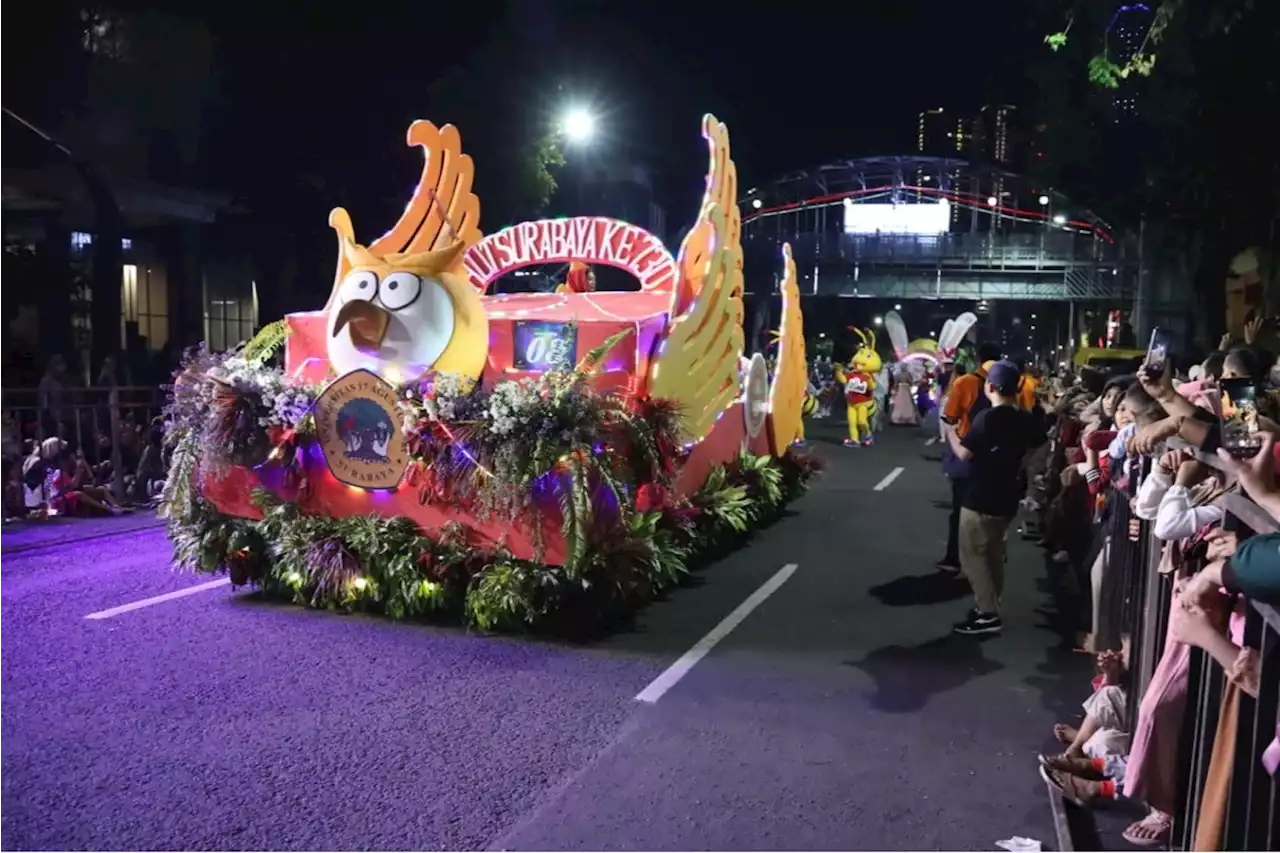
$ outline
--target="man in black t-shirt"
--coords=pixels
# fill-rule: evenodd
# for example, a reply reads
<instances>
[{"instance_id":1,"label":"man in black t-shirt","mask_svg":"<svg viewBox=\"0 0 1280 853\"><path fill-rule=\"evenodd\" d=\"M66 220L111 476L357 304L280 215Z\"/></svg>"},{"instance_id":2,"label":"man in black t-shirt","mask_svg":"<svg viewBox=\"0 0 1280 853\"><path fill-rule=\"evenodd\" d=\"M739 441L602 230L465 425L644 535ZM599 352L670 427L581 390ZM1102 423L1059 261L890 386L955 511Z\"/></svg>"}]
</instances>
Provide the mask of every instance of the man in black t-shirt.
<instances>
[{"instance_id":1,"label":"man in black t-shirt","mask_svg":"<svg viewBox=\"0 0 1280 853\"><path fill-rule=\"evenodd\" d=\"M998 608L1003 583L1007 528L1015 516L1022 496L1020 476L1028 454L1045 440L1044 427L1034 415L1020 409L1017 398L1021 374L1017 365L1009 361L998 361L988 369L983 391L991 405L977 414L962 440L951 428L946 433L952 453L968 463L969 472L962 497L958 531L961 569L973 588L976 605L965 620L955 626L955 633L970 635L999 633L1003 629Z\"/></svg>"}]
</instances>

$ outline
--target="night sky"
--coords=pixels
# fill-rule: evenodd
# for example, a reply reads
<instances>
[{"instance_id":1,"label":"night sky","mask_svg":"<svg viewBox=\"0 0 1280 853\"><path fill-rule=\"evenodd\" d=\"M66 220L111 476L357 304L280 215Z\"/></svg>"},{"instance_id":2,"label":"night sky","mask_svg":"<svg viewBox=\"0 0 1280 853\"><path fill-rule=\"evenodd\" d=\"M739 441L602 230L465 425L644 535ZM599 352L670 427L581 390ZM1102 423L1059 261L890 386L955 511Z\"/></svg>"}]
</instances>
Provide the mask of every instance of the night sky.
<instances>
[{"instance_id":1,"label":"night sky","mask_svg":"<svg viewBox=\"0 0 1280 853\"><path fill-rule=\"evenodd\" d=\"M986 4L899 2L824 3L763 4L670 2L629 3L519 0L503 3L370 3L367 15L355 4L269 4L254 18L240 4L214 5L204 14L219 43L221 96L209 143L216 173L242 169L247 161L277 174L280 169L317 174L361 198L331 199L360 211L407 191L416 173L416 157L401 146L409 118L452 119L433 113L427 89L449 67L463 62L512 15L547 69L543 79L512 79L522 98L546 112L549 123L562 103L585 102L601 116L603 144L617 146L657 169L661 199L678 221L685 206L695 207L705 163L698 131L700 115L711 110L729 125L744 188L833 158L914 152L916 116L922 107L973 109L990 100L1018 102L1024 82L1020 64L1042 44L1040 23L1012 19ZM497 108L491 120L505 121Z\"/></svg>"}]
</instances>

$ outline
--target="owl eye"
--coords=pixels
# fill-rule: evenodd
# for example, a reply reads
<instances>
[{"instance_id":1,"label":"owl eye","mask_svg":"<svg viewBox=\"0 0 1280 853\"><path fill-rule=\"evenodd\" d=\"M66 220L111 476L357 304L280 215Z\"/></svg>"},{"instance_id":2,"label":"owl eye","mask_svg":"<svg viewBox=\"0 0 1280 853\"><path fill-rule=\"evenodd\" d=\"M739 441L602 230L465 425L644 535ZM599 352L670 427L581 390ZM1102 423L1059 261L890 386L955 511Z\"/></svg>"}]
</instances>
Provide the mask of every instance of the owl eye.
<instances>
[{"instance_id":1,"label":"owl eye","mask_svg":"<svg viewBox=\"0 0 1280 853\"><path fill-rule=\"evenodd\" d=\"M418 297L421 291L422 285L421 279L416 275L404 271L392 273L384 278L380 284L378 290L380 302L388 309L392 311L398 311L412 304Z\"/></svg>"},{"instance_id":2,"label":"owl eye","mask_svg":"<svg viewBox=\"0 0 1280 853\"><path fill-rule=\"evenodd\" d=\"M378 279L374 272L366 270L352 271L345 277L339 286L337 297L338 304L344 304L349 301L358 300L371 301L377 293Z\"/></svg>"}]
</instances>

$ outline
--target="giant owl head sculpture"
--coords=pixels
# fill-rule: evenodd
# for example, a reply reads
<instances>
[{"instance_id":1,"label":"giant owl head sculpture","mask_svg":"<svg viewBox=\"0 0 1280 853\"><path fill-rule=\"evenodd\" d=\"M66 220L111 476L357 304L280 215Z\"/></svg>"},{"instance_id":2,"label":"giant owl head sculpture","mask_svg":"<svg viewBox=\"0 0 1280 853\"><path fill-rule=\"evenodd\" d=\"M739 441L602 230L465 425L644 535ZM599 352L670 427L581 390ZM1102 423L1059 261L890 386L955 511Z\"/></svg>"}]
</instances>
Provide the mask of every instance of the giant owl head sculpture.
<instances>
[{"instance_id":1,"label":"giant owl head sculpture","mask_svg":"<svg viewBox=\"0 0 1280 853\"><path fill-rule=\"evenodd\" d=\"M337 284L329 305L326 320L327 353L332 366L340 375L363 367L394 383L415 379L429 371L457 373L473 380L479 379L487 357L488 319L478 293L469 282L461 263L464 244L460 241L441 249L414 254L377 254L349 239L342 239L342 251L350 268Z\"/></svg>"}]
</instances>

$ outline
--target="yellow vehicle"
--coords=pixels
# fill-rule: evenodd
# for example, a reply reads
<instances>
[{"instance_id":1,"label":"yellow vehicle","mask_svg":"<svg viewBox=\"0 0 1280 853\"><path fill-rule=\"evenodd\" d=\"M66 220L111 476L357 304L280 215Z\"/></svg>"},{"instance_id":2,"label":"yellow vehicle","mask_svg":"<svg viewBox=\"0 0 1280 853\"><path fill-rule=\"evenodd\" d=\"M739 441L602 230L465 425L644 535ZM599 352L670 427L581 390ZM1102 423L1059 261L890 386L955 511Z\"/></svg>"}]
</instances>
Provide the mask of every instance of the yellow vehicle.
<instances>
[{"instance_id":1,"label":"yellow vehicle","mask_svg":"<svg viewBox=\"0 0 1280 853\"><path fill-rule=\"evenodd\" d=\"M1095 370L1111 372L1119 371L1130 372L1137 369L1146 355L1145 350L1091 347L1078 350L1075 354L1073 361L1075 368L1089 367Z\"/></svg>"}]
</instances>

